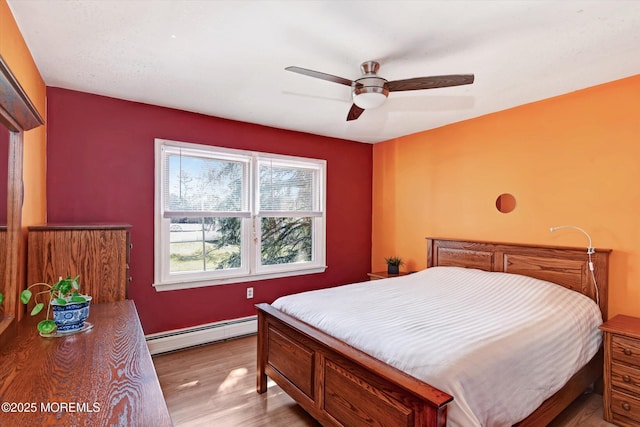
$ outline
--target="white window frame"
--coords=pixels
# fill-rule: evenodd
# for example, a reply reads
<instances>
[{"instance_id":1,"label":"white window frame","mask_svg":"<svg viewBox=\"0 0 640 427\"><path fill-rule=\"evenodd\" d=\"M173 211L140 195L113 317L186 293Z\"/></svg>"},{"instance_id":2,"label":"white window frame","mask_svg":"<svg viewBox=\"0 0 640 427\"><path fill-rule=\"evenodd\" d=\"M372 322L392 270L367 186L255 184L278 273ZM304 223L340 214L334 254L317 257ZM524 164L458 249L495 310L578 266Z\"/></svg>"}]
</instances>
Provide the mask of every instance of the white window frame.
<instances>
[{"instance_id":1,"label":"white window frame","mask_svg":"<svg viewBox=\"0 0 640 427\"><path fill-rule=\"evenodd\" d=\"M155 139L155 190L154 213L154 286L157 291L164 291L260 280L324 272L326 268L326 160L272 154L160 139ZM248 169L246 176L248 193L244 209L240 212L217 212L214 216L240 217L242 230L241 265L238 269L215 270L202 272L170 273L170 217L165 216L163 163L165 147L169 150L183 149L187 156L189 152L202 154L217 158L246 162ZM308 212L290 211L276 211L260 212L259 207L259 163L269 162L275 165L310 168L316 170L314 185L316 189L313 210ZM312 258L311 262L302 262L272 265L261 265L261 251L260 220L266 216L276 216L311 217L313 224L313 237ZM195 215L190 213L183 216ZM209 216L199 214L195 216Z\"/></svg>"}]
</instances>

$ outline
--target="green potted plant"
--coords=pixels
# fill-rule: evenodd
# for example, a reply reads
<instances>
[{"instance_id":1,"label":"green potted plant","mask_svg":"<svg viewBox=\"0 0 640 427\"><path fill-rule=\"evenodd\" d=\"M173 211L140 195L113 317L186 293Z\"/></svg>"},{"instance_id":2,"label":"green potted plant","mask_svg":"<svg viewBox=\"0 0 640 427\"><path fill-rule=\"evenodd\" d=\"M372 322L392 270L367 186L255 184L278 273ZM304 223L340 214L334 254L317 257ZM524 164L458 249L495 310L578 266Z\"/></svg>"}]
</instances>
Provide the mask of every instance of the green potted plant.
<instances>
[{"instance_id":1,"label":"green potted plant","mask_svg":"<svg viewBox=\"0 0 640 427\"><path fill-rule=\"evenodd\" d=\"M391 257L385 258L385 261L387 264L388 269L387 270L388 274L399 274L399 267L404 264L403 260L398 257L395 256Z\"/></svg>"},{"instance_id":2,"label":"green potted plant","mask_svg":"<svg viewBox=\"0 0 640 427\"><path fill-rule=\"evenodd\" d=\"M45 283L36 283L31 285L21 293L20 297L22 304L28 304L33 296L35 304L30 314L34 316L41 312L46 304L47 310L46 318L38 323L37 328L40 333L48 335L57 332L67 333L80 331L84 328L86 320L89 314L89 307L92 297L79 294L80 286L78 280L79 276L73 277L69 276L65 278L60 277L58 281L52 285ZM31 289L38 287L42 289L34 294ZM49 319L51 312L53 319Z\"/></svg>"}]
</instances>

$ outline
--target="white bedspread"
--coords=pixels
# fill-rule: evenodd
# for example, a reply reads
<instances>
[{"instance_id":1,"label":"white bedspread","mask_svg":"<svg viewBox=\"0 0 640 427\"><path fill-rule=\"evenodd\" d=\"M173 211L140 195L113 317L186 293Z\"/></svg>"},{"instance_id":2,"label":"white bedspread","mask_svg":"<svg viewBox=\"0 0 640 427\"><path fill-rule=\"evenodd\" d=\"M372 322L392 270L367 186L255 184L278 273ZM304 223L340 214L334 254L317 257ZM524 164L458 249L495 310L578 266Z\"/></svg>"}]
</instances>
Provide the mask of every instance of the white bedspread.
<instances>
[{"instance_id":1,"label":"white bedspread","mask_svg":"<svg viewBox=\"0 0 640 427\"><path fill-rule=\"evenodd\" d=\"M597 305L587 297L554 284L524 276L452 267L435 267L406 276L360 283L281 297L273 303L274 307L320 329L381 360L454 396L454 400L448 407L448 426L510 426L527 416L567 382L569 378L596 354L601 342L601 334L597 327L603 322Z\"/></svg>"}]
</instances>

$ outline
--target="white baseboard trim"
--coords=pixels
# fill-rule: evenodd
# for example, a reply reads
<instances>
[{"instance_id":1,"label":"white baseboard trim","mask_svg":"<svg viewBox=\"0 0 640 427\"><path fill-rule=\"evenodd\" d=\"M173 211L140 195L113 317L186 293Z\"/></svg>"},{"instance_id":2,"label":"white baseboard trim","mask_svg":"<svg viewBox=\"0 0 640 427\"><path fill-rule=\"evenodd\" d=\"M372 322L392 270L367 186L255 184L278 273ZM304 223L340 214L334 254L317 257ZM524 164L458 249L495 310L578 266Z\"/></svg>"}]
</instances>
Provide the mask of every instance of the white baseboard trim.
<instances>
[{"instance_id":1,"label":"white baseboard trim","mask_svg":"<svg viewBox=\"0 0 640 427\"><path fill-rule=\"evenodd\" d=\"M210 343L253 334L257 334L257 316L251 316L249 317L241 318L180 329L163 332L154 334L150 334L145 336L149 350L152 355L173 351L203 344Z\"/></svg>"}]
</instances>

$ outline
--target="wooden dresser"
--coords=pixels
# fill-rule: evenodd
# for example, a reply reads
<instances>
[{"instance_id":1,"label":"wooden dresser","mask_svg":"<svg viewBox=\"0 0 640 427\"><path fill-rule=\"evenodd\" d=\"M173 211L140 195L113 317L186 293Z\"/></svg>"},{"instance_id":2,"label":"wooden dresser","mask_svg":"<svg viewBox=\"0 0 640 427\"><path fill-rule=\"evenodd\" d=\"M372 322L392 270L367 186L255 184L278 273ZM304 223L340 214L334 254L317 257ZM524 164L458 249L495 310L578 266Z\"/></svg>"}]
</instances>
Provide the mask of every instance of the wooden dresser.
<instances>
[{"instance_id":1,"label":"wooden dresser","mask_svg":"<svg viewBox=\"0 0 640 427\"><path fill-rule=\"evenodd\" d=\"M129 233L130 225L45 225L28 227L28 237L27 278L28 284L42 282L53 284L61 277L80 275L81 292L93 296L92 303L112 302L126 299L129 280L129 258L130 240Z\"/></svg>"},{"instance_id":2,"label":"wooden dresser","mask_svg":"<svg viewBox=\"0 0 640 427\"><path fill-rule=\"evenodd\" d=\"M604 331L604 346L605 350L604 369L604 416L605 420L620 426L640 426L640 319L622 315L617 315L599 327Z\"/></svg>"},{"instance_id":3,"label":"wooden dresser","mask_svg":"<svg viewBox=\"0 0 640 427\"><path fill-rule=\"evenodd\" d=\"M36 324L41 318L28 317L10 327L7 331L11 336L0 350L0 426L149 426L160 427L173 426L169 414L133 301L127 300L113 303L91 304L89 320L94 326L88 331L59 338L43 338L37 333Z\"/></svg>"}]
</instances>

